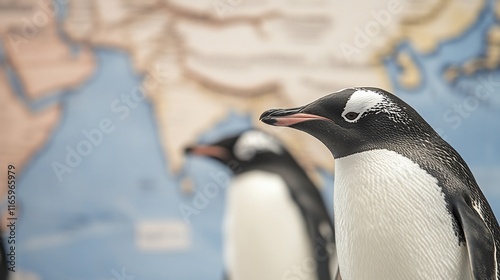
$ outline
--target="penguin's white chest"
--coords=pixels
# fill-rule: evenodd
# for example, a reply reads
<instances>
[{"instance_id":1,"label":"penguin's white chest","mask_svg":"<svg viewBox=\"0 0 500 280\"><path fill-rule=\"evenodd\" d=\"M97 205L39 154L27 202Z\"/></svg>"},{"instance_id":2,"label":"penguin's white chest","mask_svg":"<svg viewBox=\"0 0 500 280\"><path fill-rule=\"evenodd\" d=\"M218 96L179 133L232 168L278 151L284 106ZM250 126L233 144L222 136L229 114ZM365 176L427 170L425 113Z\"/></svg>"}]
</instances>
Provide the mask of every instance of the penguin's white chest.
<instances>
[{"instance_id":1,"label":"penguin's white chest","mask_svg":"<svg viewBox=\"0 0 500 280\"><path fill-rule=\"evenodd\" d=\"M335 163L335 179L334 202L337 249L341 275L344 280L385 279L470 279L469 262L465 245L459 246L457 237L453 228L452 218L446 206L444 194L438 185L437 180L409 159L395 152L384 150L372 150L337 159Z\"/></svg>"},{"instance_id":2,"label":"penguin's white chest","mask_svg":"<svg viewBox=\"0 0 500 280\"><path fill-rule=\"evenodd\" d=\"M276 174L260 171L254 171L245 173L235 178L229 187L224 225L224 231L226 272L229 279L240 280L263 280L294 279L298 277L305 280L314 279L315 268L310 264L315 262L312 256L312 247L306 229L305 223L297 205L293 200L286 184L282 178Z\"/></svg>"}]
</instances>

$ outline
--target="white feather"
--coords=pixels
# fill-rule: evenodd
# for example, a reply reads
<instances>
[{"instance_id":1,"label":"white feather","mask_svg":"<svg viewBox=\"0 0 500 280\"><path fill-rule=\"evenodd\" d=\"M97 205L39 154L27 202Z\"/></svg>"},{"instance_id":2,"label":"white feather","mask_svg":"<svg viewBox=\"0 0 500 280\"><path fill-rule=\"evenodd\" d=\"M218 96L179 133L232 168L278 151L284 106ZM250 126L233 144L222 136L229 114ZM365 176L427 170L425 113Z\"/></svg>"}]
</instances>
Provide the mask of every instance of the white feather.
<instances>
[{"instance_id":1,"label":"white feather","mask_svg":"<svg viewBox=\"0 0 500 280\"><path fill-rule=\"evenodd\" d=\"M347 156L336 160L335 169L335 189L334 198L336 237L340 270L343 280L384 279L409 279L472 279L466 246L458 246L458 240L453 227L452 218L446 207L444 195L437 183L437 180L409 159L395 152L386 150L373 150Z\"/></svg>"},{"instance_id":2,"label":"white feather","mask_svg":"<svg viewBox=\"0 0 500 280\"><path fill-rule=\"evenodd\" d=\"M232 280L248 280L315 279L315 268L310 265L313 260L311 243L306 231L305 224L299 209L291 197L285 182L280 176L272 173L260 171L253 171L237 176L229 186L225 222L225 259L228 276Z\"/></svg>"},{"instance_id":3,"label":"white feather","mask_svg":"<svg viewBox=\"0 0 500 280\"><path fill-rule=\"evenodd\" d=\"M347 102L342 115L346 121L351 122L355 122L364 115L363 114L371 110L384 101L384 96L376 92L369 90L359 89L353 93ZM346 119L344 115L350 112L354 112L359 114L357 118L353 120Z\"/></svg>"},{"instance_id":4,"label":"white feather","mask_svg":"<svg viewBox=\"0 0 500 280\"><path fill-rule=\"evenodd\" d=\"M255 130L251 130L244 133L240 136L235 144L233 152L238 159L247 161L253 158L257 152L262 151L270 151L280 155L283 151L283 149L277 140L273 137L261 131Z\"/></svg>"},{"instance_id":5,"label":"white feather","mask_svg":"<svg viewBox=\"0 0 500 280\"><path fill-rule=\"evenodd\" d=\"M400 107L385 96L382 93L370 90L360 88L353 93L348 100L341 115L348 122L355 123L369 112L373 112L377 114L382 112L387 114L389 118L398 123L408 123L409 120L404 111ZM351 120L346 118L346 114L352 112L359 114L356 118Z\"/></svg>"}]
</instances>

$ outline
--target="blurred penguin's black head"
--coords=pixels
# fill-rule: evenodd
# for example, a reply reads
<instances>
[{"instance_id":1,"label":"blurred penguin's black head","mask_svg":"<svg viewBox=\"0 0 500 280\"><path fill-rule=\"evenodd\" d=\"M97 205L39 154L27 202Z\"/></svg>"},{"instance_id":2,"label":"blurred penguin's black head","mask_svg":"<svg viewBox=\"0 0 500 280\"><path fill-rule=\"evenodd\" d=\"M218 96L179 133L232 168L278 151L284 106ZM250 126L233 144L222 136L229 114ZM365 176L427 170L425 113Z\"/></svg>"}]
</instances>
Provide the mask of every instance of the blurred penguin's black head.
<instances>
[{"instance_id":1,"label":"blurred penguin's black head","mask_svg":"<svg viewBox=\"0 0 500 280\"><path fill-rule=\"evenodd\" d=\"M185 152L189 154L208 157L216 160L227 166L236 174L243 172L259 165L276 162L276 160L285 158L291 160L291 157L278 139L260 130L249 130L240 134L226 138L211 144L202 144L196 145L186 148Z\"/></svg>"},{"instance_id":2,"label":"blurred penguin's black head","mask_svg":"<svg viewBox=\"0 0 500 280\"><path fill-rule=\"evenodd\" d=\"M382 89L369 87L361 88L348 88L325 96L307 105L301 107L288 109L272 109L263 113L260 118L265 123L276 126L286 126L304 131L314 136L324 143L336 158L345 156L366 150L383 148L390 149L391 145L399 145L419 141L440 138L413 108L394 95Z\"/></svg>"}]
</instances>

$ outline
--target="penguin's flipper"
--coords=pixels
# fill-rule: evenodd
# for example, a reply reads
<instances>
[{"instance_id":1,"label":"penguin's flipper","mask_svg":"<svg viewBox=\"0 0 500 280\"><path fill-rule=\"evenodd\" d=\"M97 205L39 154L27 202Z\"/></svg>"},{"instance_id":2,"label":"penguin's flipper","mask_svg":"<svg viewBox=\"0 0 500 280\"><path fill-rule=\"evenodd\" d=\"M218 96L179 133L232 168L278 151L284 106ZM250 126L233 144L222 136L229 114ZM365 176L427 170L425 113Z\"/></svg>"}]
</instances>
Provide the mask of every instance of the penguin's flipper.
<instances>
[{"instance_id":1,"label":"penguin's flipper","mask_svg":"<svg viewBox=\"0 0 500 280\"><path fill-rule=\"evenodd\" d=\"M497 269L496 252L494 238L491 231L488 228L482 216L471 206L466 203L465 199L460 198L455 201L454 209L456 213L459 224L461 224L468 250L472 275L474 280L487 279L497 279Z\"/></svg>"}]
</instances>

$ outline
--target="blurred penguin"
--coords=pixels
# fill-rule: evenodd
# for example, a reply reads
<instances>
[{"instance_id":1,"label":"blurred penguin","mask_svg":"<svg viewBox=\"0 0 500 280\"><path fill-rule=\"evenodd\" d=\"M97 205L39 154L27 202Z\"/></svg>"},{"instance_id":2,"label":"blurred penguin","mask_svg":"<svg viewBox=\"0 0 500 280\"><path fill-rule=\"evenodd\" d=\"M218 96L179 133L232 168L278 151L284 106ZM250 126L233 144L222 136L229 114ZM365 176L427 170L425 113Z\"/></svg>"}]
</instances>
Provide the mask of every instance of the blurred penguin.
<instances>
[{"instance_id":1,"label":"blurred penguin","mask_svg":"<svg viewBox=\"0 0 500 280\"><path fill-rule=\"evenodd\" d=\"M187 148L186 152L190 154L209 157L226 165L235 175L228 189L224 223L224 251L226 278L232 280L263 280L292 279L310 280L314 279L325 280L340 280L334 236L334 229L319 191L303 169L277 139L261 131L250 130L209 145L199 145Z\"/></svg>"}]
</instances>

